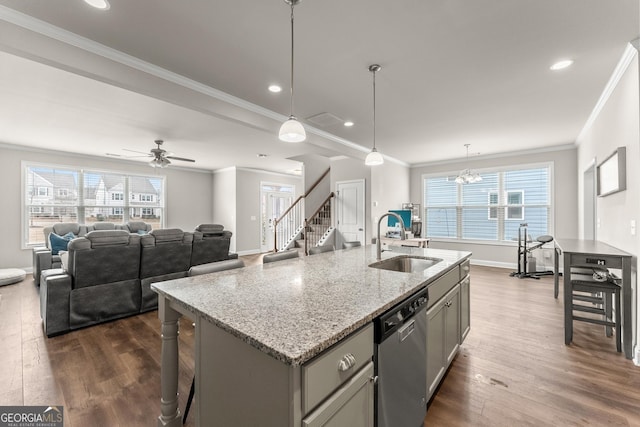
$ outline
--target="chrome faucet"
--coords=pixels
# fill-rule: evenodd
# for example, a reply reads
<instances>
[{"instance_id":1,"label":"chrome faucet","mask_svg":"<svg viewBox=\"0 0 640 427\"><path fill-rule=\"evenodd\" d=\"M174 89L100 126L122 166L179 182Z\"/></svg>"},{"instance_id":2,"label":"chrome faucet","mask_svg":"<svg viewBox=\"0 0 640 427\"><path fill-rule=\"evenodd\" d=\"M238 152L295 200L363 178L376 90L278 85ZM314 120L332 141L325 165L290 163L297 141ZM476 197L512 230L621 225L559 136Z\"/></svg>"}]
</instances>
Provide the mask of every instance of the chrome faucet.
<instances>
[{"instance_id":1,"label":"chrome faucet","mask_svg":"<svg viewBox=\"0 0 640 427\"><path fill-rule=\"evenodd\" d=\"M394 216L401 225L400 230L401 228L401 240L406 240L406 236L404 227L404 223L401 217L397 213L393 212L385 213L379 218L377 226L377 238L376 245L377 243L376 250L377 248L376 256L376 260L379 261L381 260L381 255L382 251L381 246L380 230L381 224L382 219L388 216Z\"/></svg>"}]
</instances>

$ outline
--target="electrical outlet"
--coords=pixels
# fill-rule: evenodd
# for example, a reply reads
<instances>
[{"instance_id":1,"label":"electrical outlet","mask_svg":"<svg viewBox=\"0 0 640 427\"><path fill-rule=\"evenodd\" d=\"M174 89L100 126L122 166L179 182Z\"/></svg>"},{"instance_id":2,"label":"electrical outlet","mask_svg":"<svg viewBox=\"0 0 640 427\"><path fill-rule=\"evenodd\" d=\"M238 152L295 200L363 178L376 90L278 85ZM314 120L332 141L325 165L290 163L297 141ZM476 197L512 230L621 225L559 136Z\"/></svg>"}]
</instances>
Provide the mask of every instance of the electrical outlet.
<instances>
[{"instance_id":1,"label":"electrical outlet","mask_svg":"<svg viewBox=\"0 0 640 427\"><path fill-rule=\"evenodd\" d=\"M597 228L600 228L600 218L597 218Z\"/></svg>"},{"instance_id":2,"label":"electrical outlet","mask_svg":"<svg viewBox=\"0 0 640 427\"><path fill-rule=\"evenodd\" d=\"M635 236L636 234L636 222L635 220L631 220L630 222L630 226L631 236Z\"/></svg>"}]
</instances>

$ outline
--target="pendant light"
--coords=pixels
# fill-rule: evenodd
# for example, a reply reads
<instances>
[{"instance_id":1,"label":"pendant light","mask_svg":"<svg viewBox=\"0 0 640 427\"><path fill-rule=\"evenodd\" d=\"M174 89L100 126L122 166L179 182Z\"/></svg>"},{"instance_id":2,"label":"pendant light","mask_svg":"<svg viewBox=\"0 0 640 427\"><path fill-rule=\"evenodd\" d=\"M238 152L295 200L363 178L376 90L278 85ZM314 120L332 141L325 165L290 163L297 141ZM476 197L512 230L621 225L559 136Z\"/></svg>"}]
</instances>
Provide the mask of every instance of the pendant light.
<instances>
[{"instance_id":1,"label":"pendant light","mask_svg":"<svg viewBox=\"0 0 640 427\"><path fill-rule=\"evenodd\" d=\"M381 154L377 151L376 146L376 101L375 78L375 73L381 69L380 65L374 64L369 66L369 70L373 75L373 147L371 151L367 156L365 160L365 165L370 166L374 166L383 164L384 160Z\"/></svg>"},{"instance_id":2,"label":"pendant light","mask_svg":"<svg viewBox=\"0 0 640 427\"><path fill-rule=\"evenodd\" d=\"M461 184L466 184L478 182L482 181L482 177L476 172L472 173L470 169L467 168L459 173L455 180L456 183ZM468 163L469 148L470 144L463 144L466 148L466 153L467 165Z\"/></svg>"},{"instance_id":3,"label":"pendant light","mask_svg":"<svg viewBox=\"0 0 640 427\"><path fill-rule=\"evenodd\" d=\"M294 6L299 3L300 0L283 0L291 6L291 67L290 74L291 78L290 83L290 114L289 119L282 124L279 131L279 139L286 142L303 142L306 138L306 133L304 127L296 118L293 113L294 87Z\"/></svg>"}]
</instances>

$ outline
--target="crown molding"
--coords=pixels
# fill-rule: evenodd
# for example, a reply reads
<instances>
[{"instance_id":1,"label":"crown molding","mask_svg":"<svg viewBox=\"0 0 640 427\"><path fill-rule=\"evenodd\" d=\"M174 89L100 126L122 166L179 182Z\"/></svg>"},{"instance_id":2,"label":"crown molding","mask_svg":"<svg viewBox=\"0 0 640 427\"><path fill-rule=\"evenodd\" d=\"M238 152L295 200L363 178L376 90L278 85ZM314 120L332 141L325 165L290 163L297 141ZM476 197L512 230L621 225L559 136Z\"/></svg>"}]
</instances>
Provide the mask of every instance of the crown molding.
<instances>
[{"instance_id":1,"label":"crown molding","mask_svg":"<svg viewBox=\"0 0 640 427\"><path fill-rule=\"evenodd\" d=\"M576 144L579 146L587 131L588 132L599 115L624 74L633 60L637 57L640 46L640 39L635 39L627 44L625 50L597 102L579 134L576 139Z\"/></svg>"},{"instance_id":2,"label":"crown molding","mask_svg":"<svg viewBox=\"0 0 640 427\"><path fill-rule=\"evenodd\" d=\"M576 148L576 144L572 143L564 144L524 150L504 152L477 156L467 159L470 161L483 160L487 160L501 158L530 155L543 153L570 150ZM455 164L467 161L465 158L460 158L454 159L430 162L413 165L410 168L418 168L438 165Z\"/></svg>"}]
</instances>

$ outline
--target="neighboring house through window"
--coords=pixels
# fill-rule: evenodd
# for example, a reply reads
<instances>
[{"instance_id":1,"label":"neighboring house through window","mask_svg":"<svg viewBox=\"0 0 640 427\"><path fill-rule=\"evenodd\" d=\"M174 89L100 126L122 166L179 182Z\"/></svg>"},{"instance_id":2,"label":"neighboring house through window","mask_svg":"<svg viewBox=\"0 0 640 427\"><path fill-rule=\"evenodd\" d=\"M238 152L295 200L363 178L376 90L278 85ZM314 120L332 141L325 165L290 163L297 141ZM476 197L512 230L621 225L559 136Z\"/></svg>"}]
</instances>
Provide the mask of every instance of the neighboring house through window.
<instances>
[{"instance_id":1,"label":"neighboring house through window","mask_svg":"<svg viewBox=\"0 0 640 427\"><path fill-rule=\"evenodd\" d=\"M165 178L161 176L148 176L134 175L117 172L89 170L30 163L24 162L24 194L23 247L44 243L43 228L58 222L78 222L88 224L103 221L122 223L133 221L146 221L155 229L164 227L165 191Z\"/></svg>"}]
</instances>

